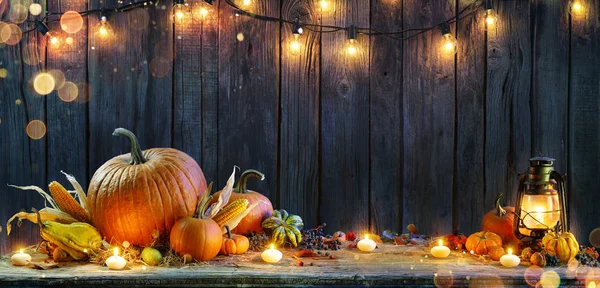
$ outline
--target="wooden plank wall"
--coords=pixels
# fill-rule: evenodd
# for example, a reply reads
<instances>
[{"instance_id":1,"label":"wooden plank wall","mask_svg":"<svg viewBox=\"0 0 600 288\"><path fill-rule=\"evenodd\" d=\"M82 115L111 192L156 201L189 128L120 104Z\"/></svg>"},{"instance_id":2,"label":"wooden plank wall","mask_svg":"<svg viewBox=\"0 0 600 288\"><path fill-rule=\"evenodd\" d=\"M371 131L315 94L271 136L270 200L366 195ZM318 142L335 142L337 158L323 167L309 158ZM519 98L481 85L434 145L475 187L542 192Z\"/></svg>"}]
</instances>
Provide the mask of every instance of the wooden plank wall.
<instances>
[{"instance_id":1,"label":"wooden plank wall","mask_svg":"<svg viewBox=\"0 0 600 288\"><path fill-rule=\"evenodd\" d=\"M308 30L299 38L303 50L296 54L289 50L292 25L261 21L239 16L222 0L210 5L194 0L185 22L173 23L171 0L126 13L106 13L116 37L107 42L96 36L99 15L87 17L73 45L58 50L46 47L45 38L36 33L27 34L17 46L0 44L0 67L9 72L0 81L0 154L4 160L0 175L0 219L2 223L21 209L40 208L44 204L38 195L3 186L7 184L44 186L53 179L67 184L59 170L74 174L85 186L101 163L128 150L127 141L110 136L117 126L135 130L144 148L172 146L188 153L200 163L207 179L221 188L234 165L263 171L267 180L249 183L250 188L268 195L275 206L302 215L308 228L326 221L330 233L337 229L380 232L386 229L400 230L412 222L424 233L472 232L479 229L482 215L492 207L496 194L505 193L505 204L514 204L518 174L528 167L528 157L542 155L557 157L557 170L568 174L571 228L584 244L590 231L600 225L593 198L600 180L599 157L600 30L600 0L585 0L586 14L569 15L567 1L493 1L499 17L497 26L485 28L482 12L450 25L459 45L456 55L444 55L438 50L442 39L438 29L403 42L384 36L358 35L359 51L355 58L342 52L347 38L345 31L319 34ZM283 0L279 1L253 1L249 11L309 23L361 27L389 31L433 25L454 16L474 1L470 0L421 1L417 0L331 0L326 10L311 0ZM78 98L69 104L57 98L57 92L41 97L30 89L32 77L41 70L60 69L78 88ZM4 231L0 237L2 254L38 239L36 227L26 223L7 238ZM102 1L41 1L52 12L100 7ZM47 133L41 140L32 140L25 132L26 125L37 118L47 124ZM102 5L115 6L122 1L104 0ZM210 9L206 17L199 13L202 7ZM1 20L9 21L6 11Z\"/></svg>"}]
</instances>

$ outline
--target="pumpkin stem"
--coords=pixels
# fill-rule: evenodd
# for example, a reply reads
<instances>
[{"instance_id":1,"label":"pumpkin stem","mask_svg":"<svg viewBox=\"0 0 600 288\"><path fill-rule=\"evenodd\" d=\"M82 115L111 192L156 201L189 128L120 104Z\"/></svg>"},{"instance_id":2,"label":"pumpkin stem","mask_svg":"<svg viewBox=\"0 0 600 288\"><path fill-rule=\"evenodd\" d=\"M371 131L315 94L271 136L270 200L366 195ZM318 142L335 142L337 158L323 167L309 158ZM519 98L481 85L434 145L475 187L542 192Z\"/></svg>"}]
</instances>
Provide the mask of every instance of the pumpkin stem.
<instances>
[{"instance_id":1,"label":"pumpkin stem","mask_svg":"<svg viewBox=\"0 0 600 288\"><path fill-rule=\"evenodd\" d=\"M145 163L147 160L143 155L142 149L140 148L138 139L135 134L128 130L123 128L116 128L112 135L115 136L123 136L129 139L131 146L131 160L130 165L136 165Z\"/></svg>"},{"instance_id":2,"label":"pumpkin stem","mask_svg":"<svg viewBox=\"0 0 600 288\"><path fill-rule=\"evenodd\" d=\"M502 198L503 194L499 194L496 198L495 203L498 217L502 217L506 215L507 213L505 209L503 209L501 204L500 203L500 199Z\"/></svg>"},{"instance_id":3,"label":"pumpkin stem","mask_svg":"<svg viewBox=\"0 0 600 288\"><path fill-rule=\"evenodd\" d=\"M247 191L246 187L247 181L248 178L251 177L259 179L262 181L265 177L264 174L256 170L250 169L245 171L244 171L241 175L238 181L238 183L235 189L235 192L240 193L246 193Z\"/></svg>"},{"instance_id":4,"label":"pumpkin stem","mask_svg":"<svg viewBox=\"0 0 600 288\"><path fill-rule=\"evenodd\" d=\"M232 239L232 234L230 229L228 225L225 225L226 231L227 229L228 239Z\"/></svg>"}]
</instances>

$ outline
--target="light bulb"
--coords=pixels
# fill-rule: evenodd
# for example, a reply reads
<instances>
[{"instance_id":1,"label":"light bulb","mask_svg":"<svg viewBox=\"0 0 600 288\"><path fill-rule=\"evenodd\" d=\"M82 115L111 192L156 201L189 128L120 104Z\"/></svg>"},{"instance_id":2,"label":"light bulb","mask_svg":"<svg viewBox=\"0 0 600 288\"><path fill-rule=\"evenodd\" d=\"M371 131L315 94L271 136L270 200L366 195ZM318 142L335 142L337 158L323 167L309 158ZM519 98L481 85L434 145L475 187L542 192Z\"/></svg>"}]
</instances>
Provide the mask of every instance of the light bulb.
<instances>
[{"instance_id":1,"label":"light bulb","mask_svg":"<svg viewBox=\"0 0 600 288\"><path fill-rule=\"evenodd\" d=\"M112 37L112 29L105 16L102 16L100 21L98 25L98 28L96 34L102 41L106 41Z\"/></svg>"},{"instance_id":2,"label":"light bulb","mask_svg":"<svg viewBox=\"0 0 600 288\"><path fill-rule=\"evenodd\" d=\"M189 7L187 3L178 3L174 5L174 8L173 13L175 20L176 20L180 22L185 21L189 13Z\"/></svg>"},{"instance_id":3,"label":"light bulb","mask_svg":"<svg viewBox=\"0 0 600 288\"><path fill-rule=\"evenodd\" d=\"M580 15L584 13L585 9L584 5L579 0L575 0L570 3L570 11L572 15Z\"/></svg>"},{"instance_id":4,"label":"light bulb","mask_svg":"<svg viewBox=\"0 0 600 288\"><path fill-rule=\"evenodd\" d=\"M291 53L295 55L298 54L301 50L301 45L299 41L299 38L300 34L294 34L294 38L290 43L289 48Z\"/></svg>"},{"instance_id":5,"label":"light bulb","mask_svg":"<svg viewBox=\"0 0 600 288\"><path fill-rule=\"evenodd\" d=\"M327 0L319 0L318 3L321 9L323 10L327 10L329 6L329 1Z\"/></svg>"},{"instance_id":6,"label":"light bulb","mask_svg":"<svg viewBox=\"0 0 600 288\"><path fill-rule=\"evenodd\" d=\"M60 38L54 36L49 33L47 34L49 38L48 39L49 46L54 49L57 49L61 47L62 46L62 42Z\"/></svg>"},{"instance_id":7,"label":"light bulb","mask_svg":"<svg viewBox=\"0 0 600 288\"><path fill-rule=\"evenodd\" d=\"M350 56L355 56L358 52L358 41L357 43L356 39L348 39L348 41L346 45L346 53Z\"/></svg>"},{"instance_id":8,"label":"light bulb","mask_svg":"<svg viewBox=\"0 0 600 288\"><path fill-rule=\"evenodd\" d=\"M243 0L242 3L243 6L247 6L251 5L251 0Z\"/></svg>"},{"instance_id":9,"label":"light bulb","mask_svg":"<svg viewBox=\"0 0 600 288\"><path fill-rule=\"evenodd\" d=\"M496 12L492 9L487 9L485 13L485 21L488 27L488 28L493 27L497 24L498 17Z\"/></svg>"},{"instance_id":10,"label":"light bulb","mask_svg":"<svg viewBox=\"0 0 600 288\"><path fill-rule=\"evenodd\" d=\"M207 8L203 7L202 7L199 12L201 16L202 17L204 18L205 17L209 14L209 10Z\"/></svg>"}]
</instances>

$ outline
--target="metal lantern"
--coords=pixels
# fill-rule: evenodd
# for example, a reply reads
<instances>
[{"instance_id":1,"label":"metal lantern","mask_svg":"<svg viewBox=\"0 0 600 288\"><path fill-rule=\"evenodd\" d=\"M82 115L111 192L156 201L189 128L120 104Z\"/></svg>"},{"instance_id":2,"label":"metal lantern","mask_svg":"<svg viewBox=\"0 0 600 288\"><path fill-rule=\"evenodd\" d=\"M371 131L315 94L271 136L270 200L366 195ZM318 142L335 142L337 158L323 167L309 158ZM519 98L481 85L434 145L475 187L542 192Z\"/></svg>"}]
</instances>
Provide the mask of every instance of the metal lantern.
<instances>
[{"instance_id":1,"label":"metal lantern","mask_svg":"<svg viewBox=\"0 0 600 288\"><path fill-rule=\"evenodd\" d=\"M556 229L560 232L568 231L568 227L565 194L565 182L560 173L556 172L552 166L555 159L544 157L536 157L530 159L530 167L526 173L520 176L517 197L517 201L515 206L514 229L515 234L519 239L526 237L541 238L548 232Z\"/></svg>"}]
</instances>

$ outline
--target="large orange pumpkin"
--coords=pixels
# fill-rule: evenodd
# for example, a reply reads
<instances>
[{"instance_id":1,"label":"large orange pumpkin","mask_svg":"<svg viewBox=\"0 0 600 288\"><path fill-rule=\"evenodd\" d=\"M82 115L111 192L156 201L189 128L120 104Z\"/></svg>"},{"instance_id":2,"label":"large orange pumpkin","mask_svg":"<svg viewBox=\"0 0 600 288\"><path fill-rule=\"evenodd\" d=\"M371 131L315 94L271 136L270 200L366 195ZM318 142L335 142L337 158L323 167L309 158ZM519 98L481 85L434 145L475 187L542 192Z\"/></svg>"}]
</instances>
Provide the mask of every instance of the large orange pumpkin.
<instances>
[{"instance_id":1,"label":"large orange pumpkin","mask_svg":"<svg viewBox=\"0 0 600 288\"><path fill-rule=\"evenodd\" d=\"M170 234L170 244L172 249L181 256L188 254L198 261L207 261L217 256L221 249L222 243L222 229L214 220L204 217L205 208L210 198L207 191L201 198L196 215L192 216L187 216L177 221L173 227Z\"/></svg>"},{"instance_id":2,"label":"large orange pumpkin","mask_svg":"<svg viewBox=\"0 0 600 288\"><path fill-rule=\"evenodd\" d=\"M516 247L519 241L517 237L514 234L513 226L514 220L514 207L501 207L500 200L503 195L499 194L496 199L495 203L496 207L492 210L487 213L483 218L482 223L482 231L489 231L497 234L502 238L504 245L509 244Z\"/></svg>"},{"instance_id":3,"label":"large orange pumpkin","mask_svg":"<svg viewBox=\"0 0 600 288\"><path fill-rule=\"evenodd\" d=\"M476 254L481 255L485 255L489 253L489 250L494 247L502 247L502 240L500 236L492 232L486 231L480 231L482 232L477 232L470 235L467 239L466 243L466 247L468 251L472 251Z\"/></svg>"},{"instance_id":4,"label":"large orange pumpkin","mask_svg":"<svg viewBox=\"0 0 600 288\"><path fill-rule=\"evenodd\" d=\"M134 134L126 129L119 128L114 131L113 136L124 136L130 140L132 152L112 158L100 167L93 175L88 192L89 211L93 224L108 241L115 240L120 242L125 241L143 246L150 244L153 240L153 233L156 229L162 234L169 233L175 222L181 218L193 214L196 208L199 195L208 192L205 178L201 169L194 159L182 152L171 148L156 148L142 151Z\"/></svg>"},{"instance_id":5,"label":"large orange pumpkin","mask_svg":"<svg viewBox=\"0 0 600 288\"><path fill-rule=\"evenodd\" d=\"M246 235L252 232L262 232L262 221L272 215L273 209L271 202L266 196L254 191L246 189L247 178L252 177L260 179L264 179L264 174L255 170L246 170L241 175L237 185L230 197L228 203L232 202L239 199L248 199L248 206L257 201L261 200L265 202L259 204L245 217L241 220L237 227L232 230L232 232L237 234ZM219 197L221 190L213 195L212 200L213 204Z\"/></svg>"}]
</instances>

